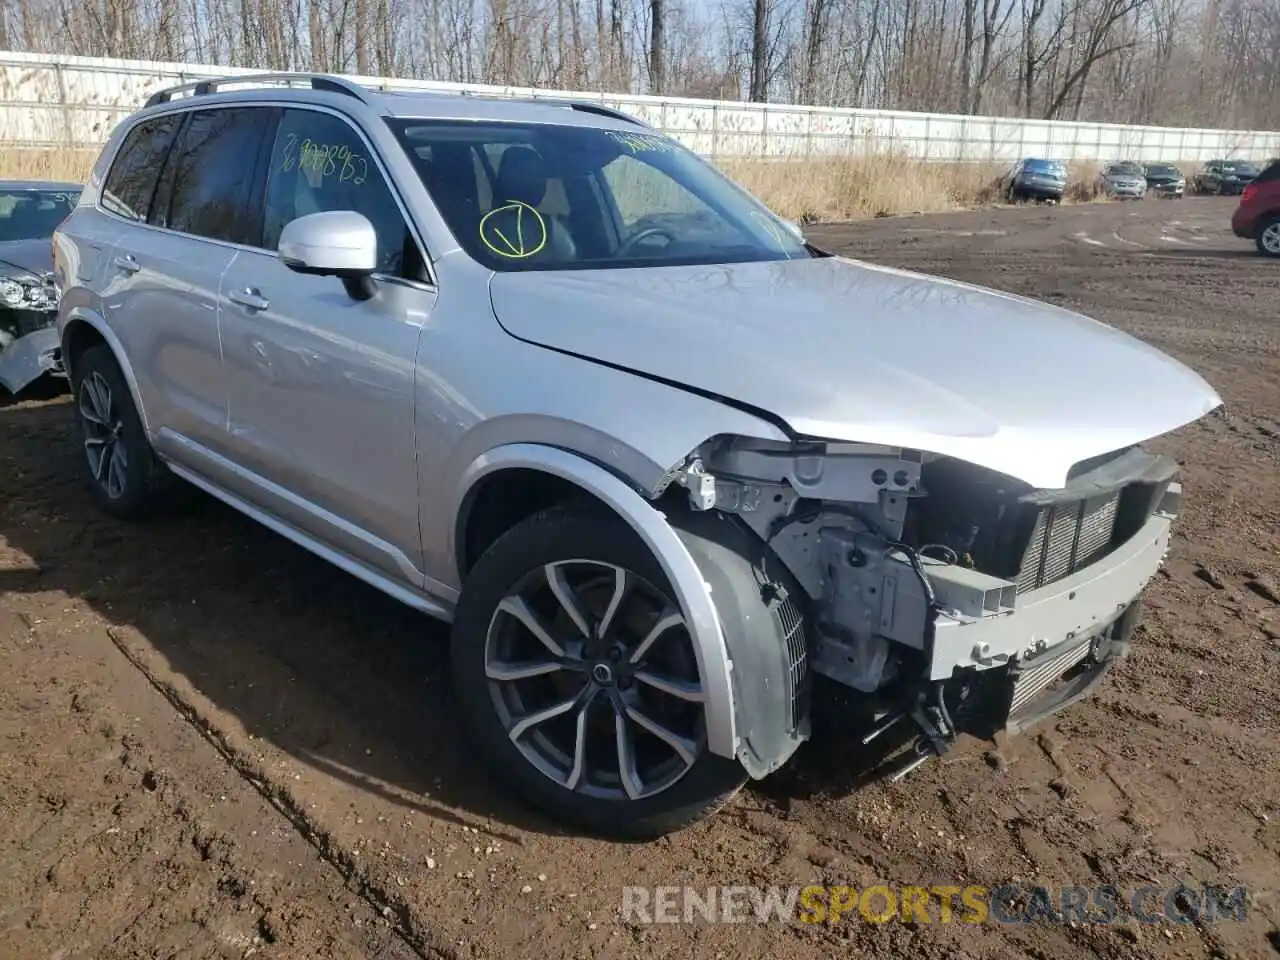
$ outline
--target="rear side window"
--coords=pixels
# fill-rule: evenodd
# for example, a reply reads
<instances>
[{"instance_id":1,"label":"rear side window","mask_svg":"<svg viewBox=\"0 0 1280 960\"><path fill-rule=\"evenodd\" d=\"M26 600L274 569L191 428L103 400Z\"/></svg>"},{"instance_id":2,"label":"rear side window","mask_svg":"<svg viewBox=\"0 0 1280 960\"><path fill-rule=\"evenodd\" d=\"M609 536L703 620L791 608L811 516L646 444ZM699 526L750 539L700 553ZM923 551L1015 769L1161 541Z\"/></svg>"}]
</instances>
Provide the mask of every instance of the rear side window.
<instances>
[{"instance_id":1,"label":"rear side window","mask_svg":"<svg viewBox=\"0 0 1280 960\"><path fill-rule=\"evenodd\" d=\"M249 107L196 111L184 129L170 161L167 216L151 218L169 229L213 239L256 246L260 238L260 221L252 200L258 158L274 115L269 109Z\"/></svg>"},{"instance_id":2,"label":"rear side window","mask_svg":"<svg viewBox=\"0 0 1280 960\"><path fill-rule=\"evenodd\" d=\"M1280 181L1280 159L1275 159L1260 173L1256 179L1257 182L1267 182Z\"/></svg>"},{"instance_id":3,"label":"rear side window","mask_svg":"<svg viewBox=\"0 0 1280 960\"><path fill-rule=\"evenodd\" d=\"M159 172L181 121L181 114L170 114L141 122L128 133L104 183L101 201L103 208L122 217L141 222L147 219Z\"/></svg>"}]
</instances>

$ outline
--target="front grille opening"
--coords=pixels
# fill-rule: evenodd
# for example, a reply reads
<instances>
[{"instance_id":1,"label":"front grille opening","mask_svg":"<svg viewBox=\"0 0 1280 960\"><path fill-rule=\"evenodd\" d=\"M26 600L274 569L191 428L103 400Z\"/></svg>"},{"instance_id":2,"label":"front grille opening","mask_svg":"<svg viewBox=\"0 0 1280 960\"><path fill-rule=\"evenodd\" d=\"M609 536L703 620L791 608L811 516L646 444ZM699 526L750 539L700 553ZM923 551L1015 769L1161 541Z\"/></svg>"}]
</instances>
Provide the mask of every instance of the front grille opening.
<instances>
[{"instance_id":1,"label":"front grille opening","mask_svg":"<svg viewBox=\"0 0 1280 960\"><path fill-rule=\"evenodd\" d=\"M1029 591L1057 581L1100 559L1106 553L1113 541L1120 496L1119 491L1106 495L1045 506L1040 509L1020 565L1020 571L1016 581L1019 592Z\"/></svg>"},{"instance_id":2,"label":"front grille opening","mask_svg":"<svg viewBox=\"0 0 1280 960\"><path fill-rule=\"evenodd\" d=\"M952 551L961 565L1014 582L1020 594L1054 583L1097 562L1141 530L1167 489L1170 477L1148 467L1130 448L1079 462L1070 472L1067 491L1040 491L983 468L944 457L924 464L920 483L926 495L911 502L903 532L904 541L918 548L941 544Z\"/></svg>"}]
</instances>

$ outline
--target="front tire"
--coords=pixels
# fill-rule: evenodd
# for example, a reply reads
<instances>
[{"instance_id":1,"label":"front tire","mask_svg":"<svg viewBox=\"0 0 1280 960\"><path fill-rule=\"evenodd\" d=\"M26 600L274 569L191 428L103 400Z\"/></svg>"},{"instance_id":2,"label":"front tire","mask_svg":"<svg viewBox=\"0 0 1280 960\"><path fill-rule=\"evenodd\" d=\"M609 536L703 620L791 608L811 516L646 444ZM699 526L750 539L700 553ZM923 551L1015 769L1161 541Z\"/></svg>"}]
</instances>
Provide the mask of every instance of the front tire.
<instances>
[{"instance_id":1,"label":"front tire","mask_svg":"<svg viewBox=\"0 0 1280 960\"><path fill-rule=\"evenodd\" d=\"M166 467L156 458L119 365L108 347L100 344L87 348L75 358L72 374L76 426L89 488L96 502L109 514L125 519L137 519L154 513L163 501L173 479Z\"/></svg>"},{"instance_id":2,"label":"front tire","mask_svg":"<svg viewBox=\"0 0 1280 960\"><path fill-rule=\"evenodd\" d=\"M451 645L453 683L475 743L491 767L525 802L553 819L610 839L649 840L681 828L714 813L740 789L747 777L740 763L707 752L703 708L706 692L701 681L690 632L658 561L624 521L595 503L571 503L549 508L523 521L497 540L470 571L455 615Z\"/></svg>"}]
</instances>

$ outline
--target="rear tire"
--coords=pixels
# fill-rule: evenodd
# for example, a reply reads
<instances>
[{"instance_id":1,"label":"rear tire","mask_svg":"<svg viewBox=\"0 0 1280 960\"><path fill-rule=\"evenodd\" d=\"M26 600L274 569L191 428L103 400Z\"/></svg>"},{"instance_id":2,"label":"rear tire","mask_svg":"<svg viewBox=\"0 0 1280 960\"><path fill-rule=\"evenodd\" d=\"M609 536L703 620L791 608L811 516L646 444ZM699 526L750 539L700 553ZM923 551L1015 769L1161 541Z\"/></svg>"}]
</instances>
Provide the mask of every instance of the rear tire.
<instances>
[{"instance_id":1,"label":"rear tire","mask_svg":"<svg viewBox=\"0 0 1280 960\"><path fill-rule=\"evenodd\" d=\"M1280 258L1280 215L1273 215L1260 226L1255 243L1261 255L1271 258Z\"/></svg>"},{"instance_id":2,"label":"rear tire","mask_svg":"<svg viewBox=\"0 0 1280 960\"><path fill-rule=\"evenodd\" d=\"M627 523L604 508L586 501L553 506L517 524L491 546L468 575L455 615L450 649L454 687L475 745L490 767L525 803L557 821L612 839L649 841L715 813L748 779L740 762L708 753L701 699L705 695L689 633L660 564Z\"/></svg>"},{"instance_id":3,"label":"rear tire","mask_svg":"<svg viewBox=\"0 0 1280 960\"><path fill-rule=\"evenodd\" d=\"M76 434L83 452L82 462L91 494L102 509L115 517L137 519L153 514L165 501L175 478L155 455L132 399L127 383L113 354L106 345L100 344L87 348L76 357L71 372L71 383L75 406Z\"/></svg>"}]
</instances>

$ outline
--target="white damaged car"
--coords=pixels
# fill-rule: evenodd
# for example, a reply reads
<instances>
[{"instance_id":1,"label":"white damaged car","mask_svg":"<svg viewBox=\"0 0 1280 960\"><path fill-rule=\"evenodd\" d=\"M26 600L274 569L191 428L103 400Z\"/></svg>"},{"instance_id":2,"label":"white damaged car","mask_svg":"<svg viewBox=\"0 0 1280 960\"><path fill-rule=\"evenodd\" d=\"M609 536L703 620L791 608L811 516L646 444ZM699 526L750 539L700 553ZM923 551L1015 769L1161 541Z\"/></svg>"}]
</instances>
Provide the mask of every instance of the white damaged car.
<instances>
[{"instance_id":1,"label":"white damaged car","mask_svg":"<svg viewBox=\"0 0 1280 960\"><path fill-rule=\"evenodd\" d=\"M708 814L748 780L775 772L810 734L815 698L836 693L866 720L868 740L890 725L912 734L900 770L947 750L961 730L1021 729L1084 694L1126 650L1145 587L1162 562L1181 497L1174 464L1141 444L1212 412L1220 397L1189 368L1114 329L1054 305L826 254L691 152L632 119L595 104L376 91L329 76L288 75L206 81L159 93L111 135L80 203L55 236L60 344L71 374L88 487L104 508L122 517L147 514L179 476L424 613L452 622L453 693L467 722L453 731L522 797L557 819L616 837L652 837Z\"/></svg>"},{"instance_id":2,"label":"white damaged car","mask_svg":"<svg viewBox=\"0 0 1280 960\"><path fill-rule=\"evenodd\" d=\"M54 229L78 202L80 185L46 181L0 180L0 388L0 392L15 396L47 375L62 376L56 327L57 292L53 284L51 240Z\"/></svg>"}]
</instances>

